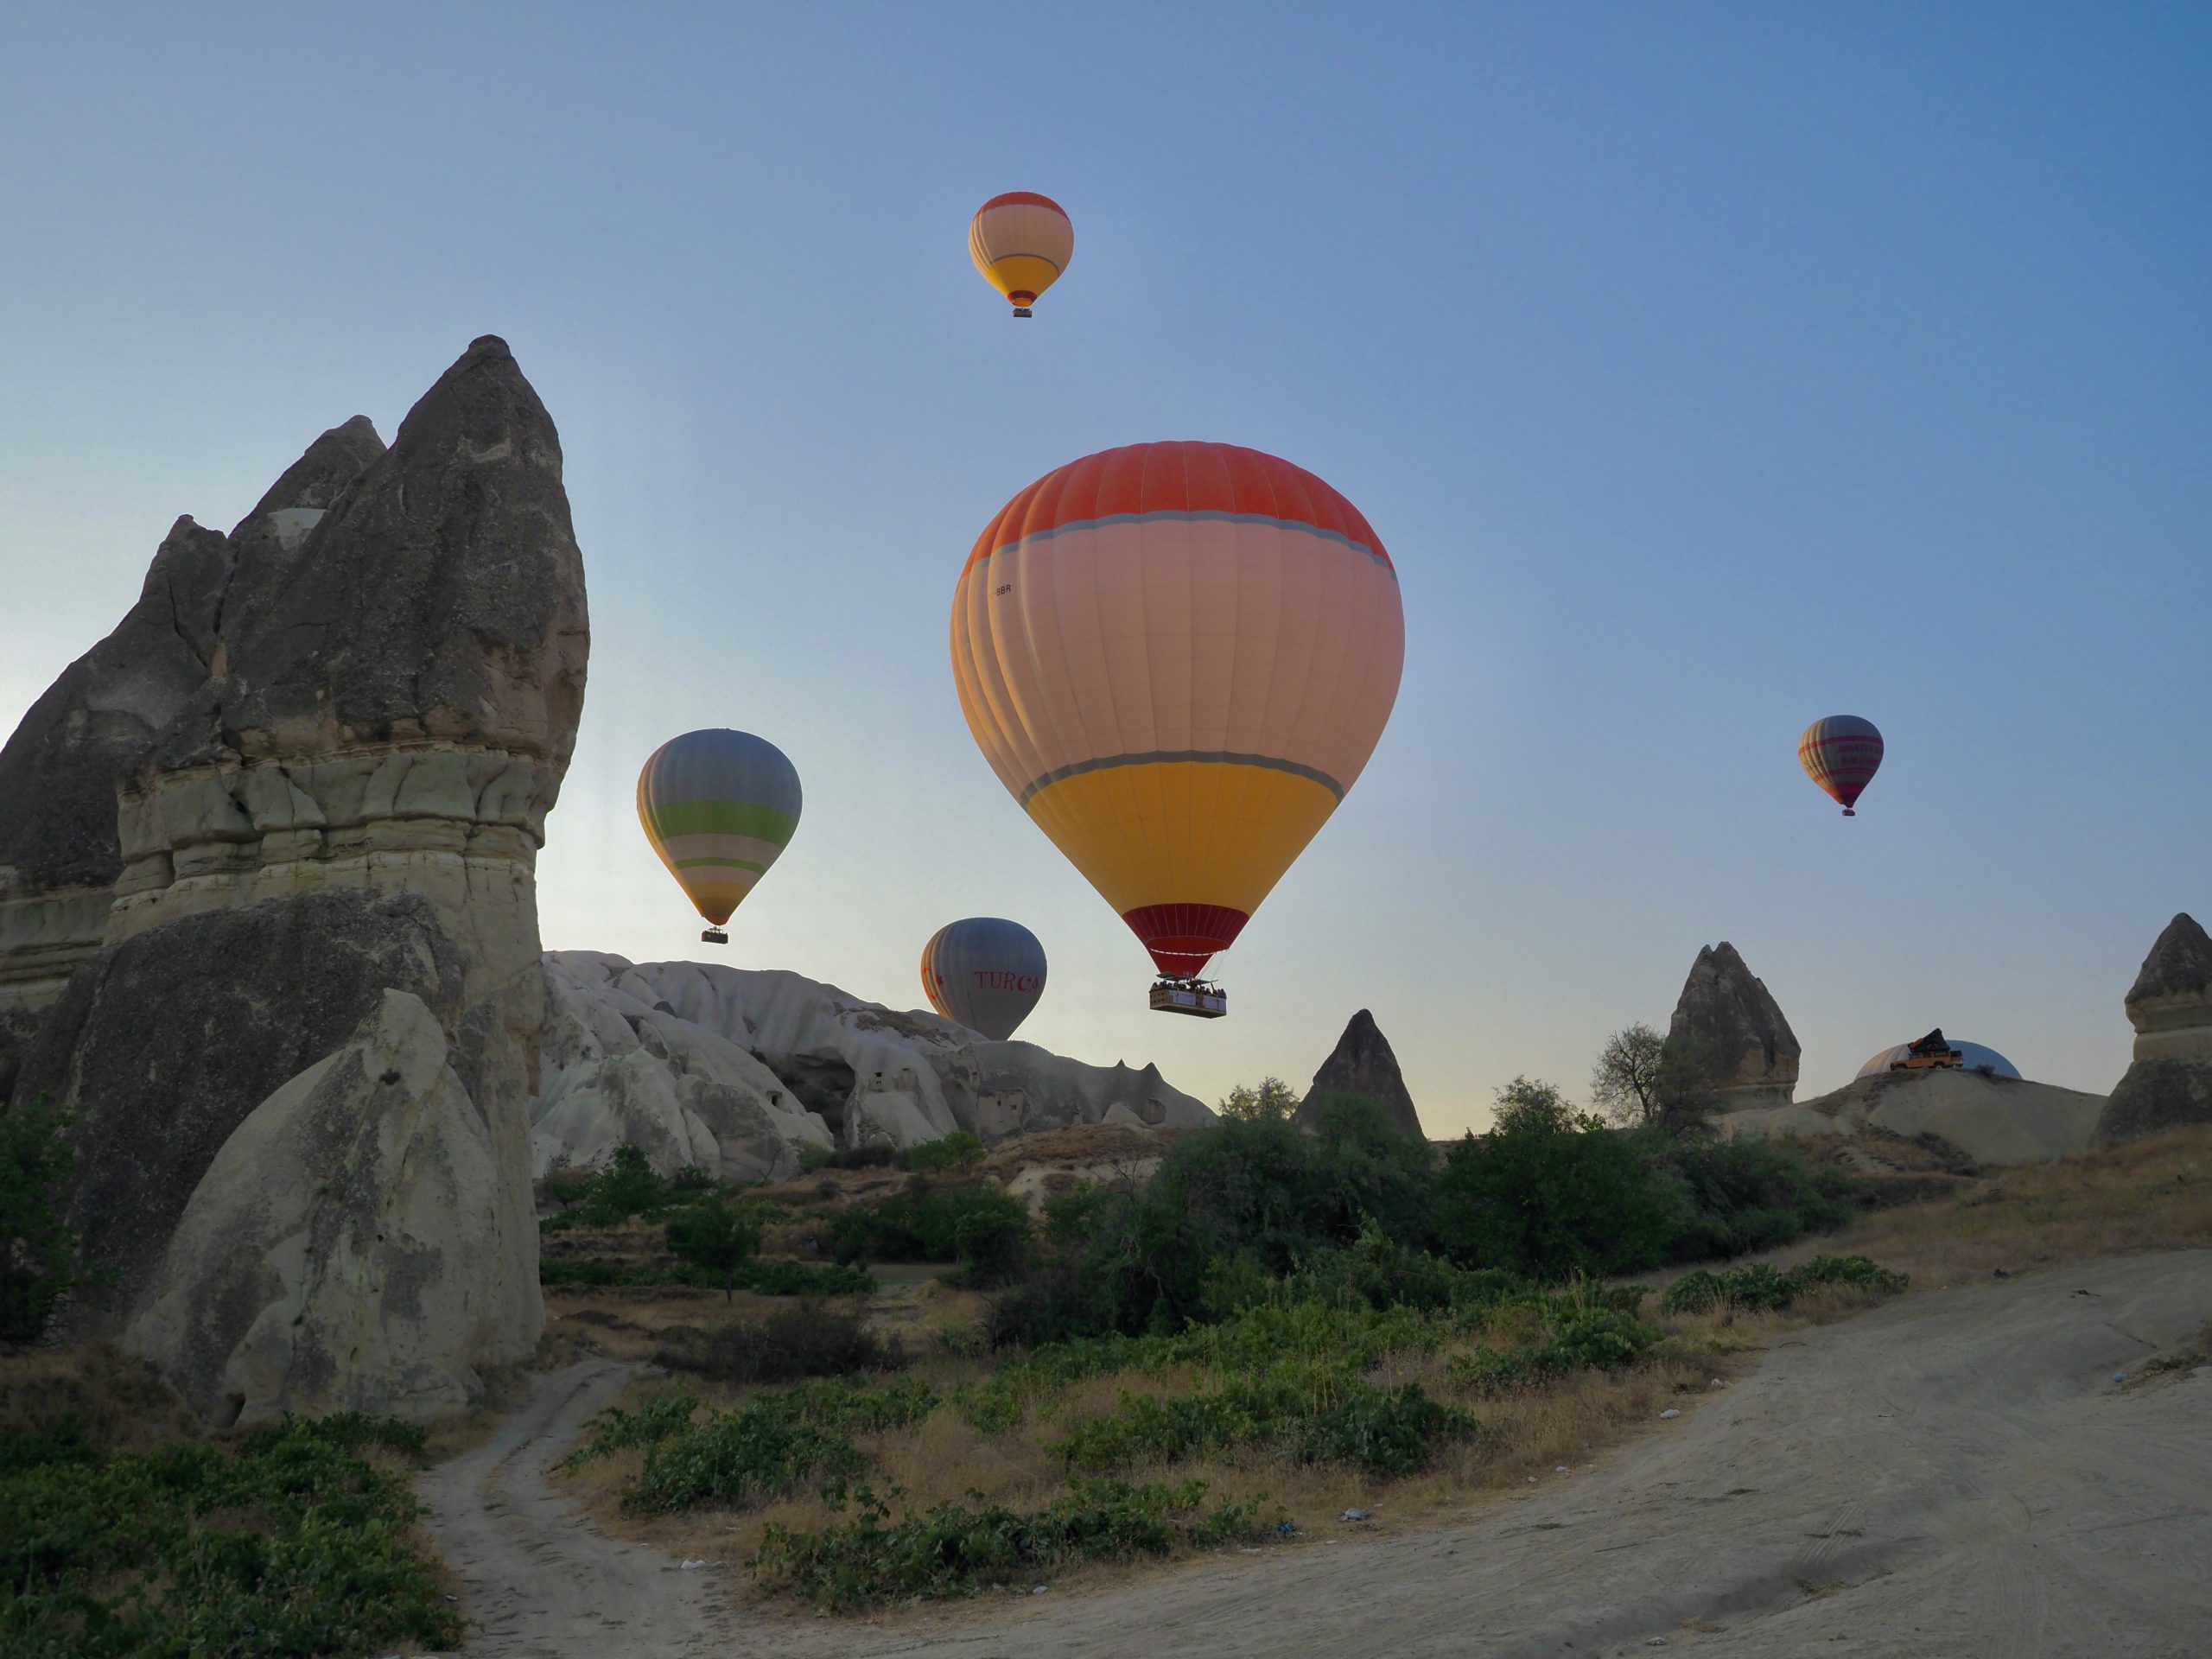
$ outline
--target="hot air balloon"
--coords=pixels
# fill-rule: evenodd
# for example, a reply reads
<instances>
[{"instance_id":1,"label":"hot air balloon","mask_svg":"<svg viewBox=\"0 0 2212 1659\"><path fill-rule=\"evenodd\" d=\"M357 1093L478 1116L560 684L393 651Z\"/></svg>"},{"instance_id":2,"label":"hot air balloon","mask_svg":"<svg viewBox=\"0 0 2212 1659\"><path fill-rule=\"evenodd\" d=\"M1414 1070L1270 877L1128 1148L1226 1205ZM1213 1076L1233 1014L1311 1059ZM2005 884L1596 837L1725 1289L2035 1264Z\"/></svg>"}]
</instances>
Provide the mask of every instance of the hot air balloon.
<instances>
[{"instance_id":1,"label":"hot air balloon","mask_svg":"<svg viewBox=\"0 0 2212 1659\"><path fill-rule=\"evenodd\" d=\"M1883 739L1872 722L1854 715L1834 715L1815 721L1805 731L1797 747L1801 765L1815 783L1841 805L1845 817L1855 816L1854 803L1877 772L1884 754Z\"/></svg>"},{"instance_id":2,"label":"hot air balloon","mask_svg":"<svg viewBox=\"0 0 2212 1659\"><path fill-rule=\"evenodd\" d=\"M667 741L646 761L638 781L638 810L647 840L709 925L701 938L717 944L728 942L722 925L781 853L797 828L803 804L799 778L789 760L775 746L753 734L727 728L690 732Z\"/></svg>"},{"instance_id":3,"label":"hot air balloon","mask_svg":"<svg viewBox=\"0 0 2212 1659\"><path fill-rule=\"evenodd\" d=\"M1027 927L1003 918L978 917L953 922L938 931L925 945L920 963L923 986L931 1006L943 1016L995 1040L1007 1040L1040 1000L1046 982L1046 963L1042 944Z\"/></svg>"},{"instance_id":4,"label":"hot air balloon","mask_svg":"<svg viewBox=\"0 0 2212 1659\"><path fill-rule=\"evenodd\" d=\"M1063 274L1072 254L1073 229L1066 212L1048 197L1028 192L1013 192L994 197L979 208L970 221L969 247L976 269L1012 303L1015 318L1031 317L1033 302Z\"/></svg>"},{"instance_id":5,"label":"hot air balloon","mask_svg":"<svg viewBox=\"0 0 2212 1659\"><path fill-rule=\"evenodd\" d=\"M1389 715L1403 664L1403 622L1397 575L1382 544L1356 507L1312 473L1262 453L1226 444L1167 442L1118 448L1062 466L1015 495L977 538L955 591L950 639L957 689L971 731L1005 787L1141 939L1161 975L1152 1006L1207 1016L1226 1011L1219 992L1197 980L1212 956L1228 946L1360 775Z\"/></svg>"}]
</instances>

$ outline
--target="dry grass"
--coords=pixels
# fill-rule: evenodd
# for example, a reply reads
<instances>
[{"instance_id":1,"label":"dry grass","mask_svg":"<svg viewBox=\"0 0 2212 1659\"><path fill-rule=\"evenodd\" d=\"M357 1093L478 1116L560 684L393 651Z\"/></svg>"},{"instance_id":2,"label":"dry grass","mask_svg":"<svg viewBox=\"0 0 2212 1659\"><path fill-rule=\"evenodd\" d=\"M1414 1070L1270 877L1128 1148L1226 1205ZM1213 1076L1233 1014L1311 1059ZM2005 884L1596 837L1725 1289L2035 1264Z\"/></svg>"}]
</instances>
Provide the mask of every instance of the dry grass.
<instances>
[{"instance_id":1,"label":"dry grass","mask_svg":"<svg viewBox=\"0 0 2212 1659\"><path fill-rule=\"evenodd\" d=\"M92 1440L119 1452L144 1452L183 1439L198 1438L201 1429L194 1414L161 1380L152 1366L103 1342L0 1357L0 1433L38 1434L53 1432L72 1419Z\"/></svg>"},{"instance_id":2,"label":"dry grass","mask_svg":"<svg viewBox=\"0 0 2212 1659\"><path fill-rule=\"evenodd\" d=\"M1803 1242L1773 1258L1786 1264L1815 1254L1859 1253L1912 1275L1915 1289L1930 1289L2045 1266L2162 1249L2212 1246L2212 1128L2198 1128L2114 1150L2090 1153L2056 1162L1987 1172L1954 1198L1878 1211L1834 1233Z\"/></svg>"}]
</instances>

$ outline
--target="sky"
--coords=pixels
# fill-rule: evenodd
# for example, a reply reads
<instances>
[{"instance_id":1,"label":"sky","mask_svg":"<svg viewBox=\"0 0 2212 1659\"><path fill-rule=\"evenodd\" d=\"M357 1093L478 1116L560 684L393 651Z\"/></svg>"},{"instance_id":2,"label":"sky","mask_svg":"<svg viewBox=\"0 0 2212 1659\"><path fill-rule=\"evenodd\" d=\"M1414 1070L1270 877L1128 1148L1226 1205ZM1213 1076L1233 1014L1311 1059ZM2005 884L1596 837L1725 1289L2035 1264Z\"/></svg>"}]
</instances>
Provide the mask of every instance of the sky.
<instances>
[{"instance_id":1,"label":"sky","mask_svg":"<svg viewBox=\"0 0 2212 1659\"><path fill-rule=\"evenodd\" d=\"M1356 1008L1375 1011L1432 1135L1483 1124L1494 1089L1523 1073L1581 1094L1608 1031L1666 1019L1700 945L1731 939L1777 998L1803 1047L1802 1100L1929 1026L2001 1049L2031 1078L2103 1092L2129 1057L2122 998L2149 944L2177 909L2211 919L2212 10L2197 5L494 5L87 7L20 3L0 13L0 731L124 613L176 514L228 529L320 430L362 412L385 434L475 334L504 335L559 424L594 631L583 729L538 869L546 944L795 969L896 1007L918 1007L921 944L959 915L1013 916L1045 941L1050 988L1021 1035L1087 1060L1146 1062L1205 1100L1269 1072L1304 1084ZM1056 465L1105 447L1172 436L1249 444L1313 470L1358 504L1393 555L1407 607L1407 665L1395 714L1361 781L1217 967L1234 1012L1205 1023L1148 1014L1143 950L995 781L957 709L945 642L952 588L974 537L1009 496ZM726 724L779 744L804 780L804 822L716 952L637 830L634 775L664 737ZM1013 188L1052 194L1077 227L1069 273L1019 325L969 264L964 231L977 204ZM1844 820L1795 764L1802 727L1841 711L1875 720L1890 748L1856 819Z\"/></svg>"}]
</instances>

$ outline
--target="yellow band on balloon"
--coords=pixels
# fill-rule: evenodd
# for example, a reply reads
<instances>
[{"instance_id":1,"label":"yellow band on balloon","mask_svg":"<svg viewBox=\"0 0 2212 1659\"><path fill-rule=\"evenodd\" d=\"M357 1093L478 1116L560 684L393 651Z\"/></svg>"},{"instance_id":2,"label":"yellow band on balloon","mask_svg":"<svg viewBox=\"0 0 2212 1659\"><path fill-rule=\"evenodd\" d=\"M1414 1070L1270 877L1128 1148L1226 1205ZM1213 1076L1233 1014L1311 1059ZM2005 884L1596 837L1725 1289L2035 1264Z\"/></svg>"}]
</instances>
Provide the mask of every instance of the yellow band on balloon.
<instances>
[{"instance_id":1,"label":"yellow band on balloon","mask_svg":"<svg viewBox=\"0 0 2212 1659\"><path fill-rule=\"evenodd\" d=\"M986 270L987 278L1005 296L1024 291L1033 296L1040 295L1057 280L1060 270L1049 260L1028 255L1009 255L992 262Z\"/></svg>"},{"instance_id":2,"label":"yellow band on balloon","mask_svg":"<svg viewBox=\"0 0 2212 1659\"><path fill-rule=\"evenodd\" d=\"M1027 802L1028 814L1119 913L1154 905L1197 903L1253 912L1336 808L1338 794L1313 778L1268 766L1238 762L1174 761L1103 766L1059 779L1038 790Z\"/></svg>"}]
</instances>

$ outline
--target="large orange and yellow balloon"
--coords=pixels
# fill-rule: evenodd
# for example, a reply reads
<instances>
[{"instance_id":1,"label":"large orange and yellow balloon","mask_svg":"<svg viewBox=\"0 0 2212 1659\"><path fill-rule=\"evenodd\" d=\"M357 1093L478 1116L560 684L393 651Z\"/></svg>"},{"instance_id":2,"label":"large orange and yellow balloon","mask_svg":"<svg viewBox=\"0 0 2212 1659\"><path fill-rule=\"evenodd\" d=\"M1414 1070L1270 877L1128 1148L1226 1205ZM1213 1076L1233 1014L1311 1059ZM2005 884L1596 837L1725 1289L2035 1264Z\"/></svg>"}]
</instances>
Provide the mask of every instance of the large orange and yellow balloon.
<instances>
[{"instance_id":1,"label":"large orange and yellow balloon","mask_svg":"<svg viewBox=\"0 0 2212 1659\"><path fill-rule=\"evenodd\" d=\"M1109 450L1063 466L1017 494L978 537L956 590L950 632L955 680L969 728L1004 785L1143 941L1164 976L1192 976L1229 944L1357 780L1389 717L1402 673L1404 626L1397 576L1382 544L1355 506L1312 473L1255 450L1211 442L1157 442Z\"/></svg>"},{"instance_id":2,"label":"large orange and yellow balloon","mask_svg":"<svg viewBox=\"0 0 2212 1659\"><path fill-rule=\"evenodd\" d=\"M969 247L976 269L1013 304L1015 317L1028 317L1035 300L1063 274L1072 255L1072 222L1056 201L1036 193L1014 192L994 197L979 208L970 222Z\"/></svg>"}]
</instances>

